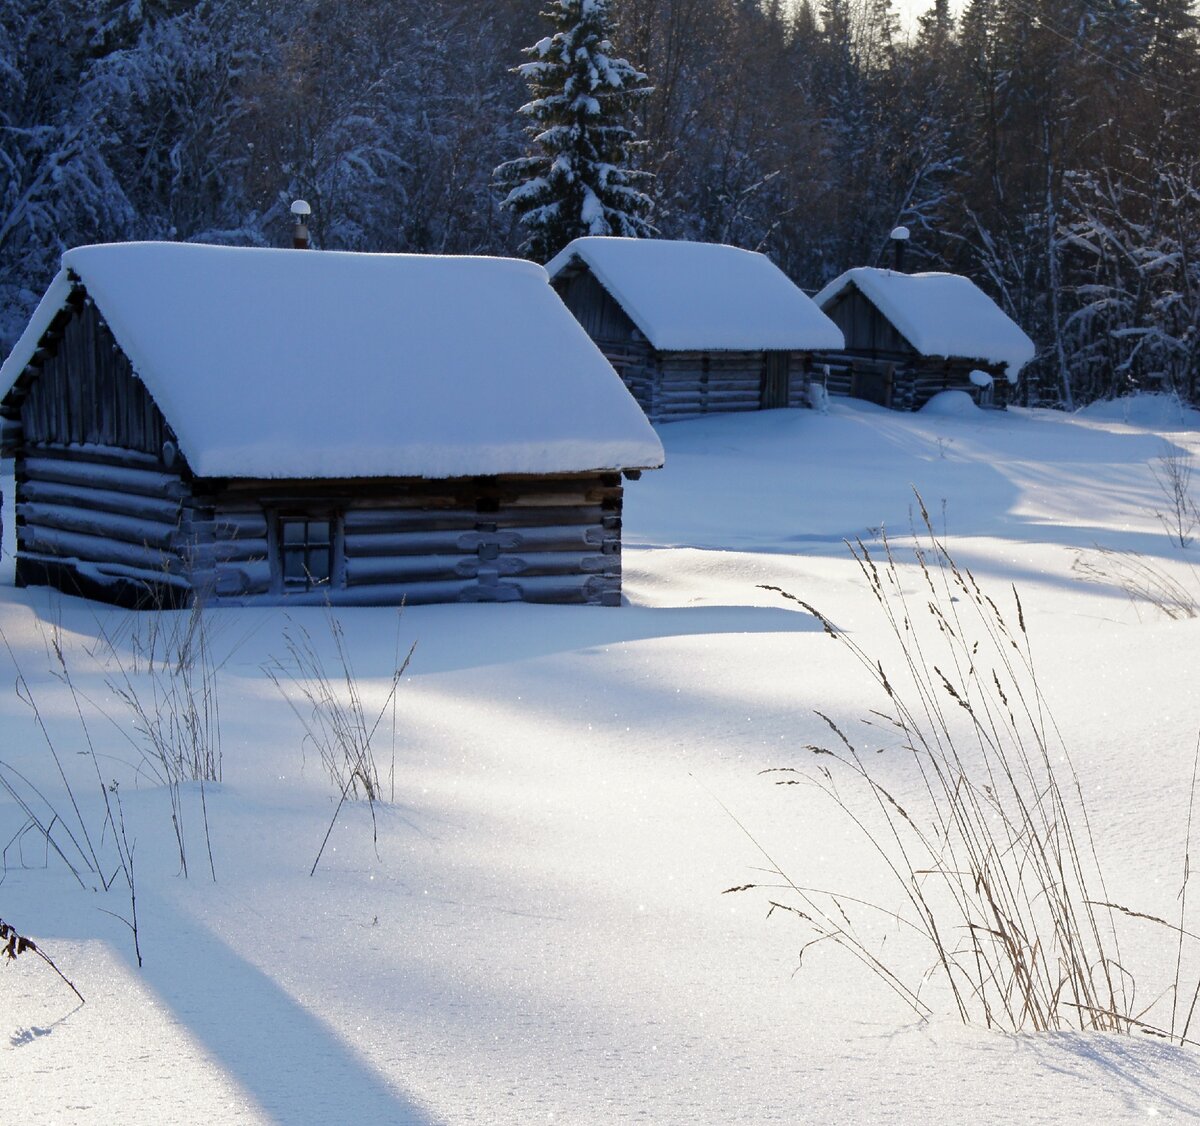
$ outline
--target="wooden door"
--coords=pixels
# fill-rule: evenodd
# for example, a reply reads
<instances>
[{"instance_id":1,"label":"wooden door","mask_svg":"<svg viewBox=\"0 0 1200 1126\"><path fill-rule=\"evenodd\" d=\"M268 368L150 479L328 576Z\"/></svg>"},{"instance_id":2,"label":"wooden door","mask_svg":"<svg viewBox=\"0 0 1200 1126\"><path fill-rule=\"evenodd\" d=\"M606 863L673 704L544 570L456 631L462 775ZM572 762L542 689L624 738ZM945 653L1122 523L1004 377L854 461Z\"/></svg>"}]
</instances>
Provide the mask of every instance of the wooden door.
<instances>
[{"instance_id":1,"label":"wooden door","mask_svg":"<svg viewBox=\"0 0 1200 1126\"><path fill-rule=\"evenodd\" d=\"M790 353L786 351L766 351L764 355L760 399L760 409L786 408L789 404L789 373Z\"/></svg>"},{"instance_id":2,"label":"wooden door","mask_svg":"<svg viewBox=\"0 0 1200 1126\"><path fill-rule=\"evenodd\" d=\"M852 366L851 385L850 391L851 397L862 399L887 407L892 406L895 364L873 363L869 361L855 360Z\"/></svg>"}]
</instances>

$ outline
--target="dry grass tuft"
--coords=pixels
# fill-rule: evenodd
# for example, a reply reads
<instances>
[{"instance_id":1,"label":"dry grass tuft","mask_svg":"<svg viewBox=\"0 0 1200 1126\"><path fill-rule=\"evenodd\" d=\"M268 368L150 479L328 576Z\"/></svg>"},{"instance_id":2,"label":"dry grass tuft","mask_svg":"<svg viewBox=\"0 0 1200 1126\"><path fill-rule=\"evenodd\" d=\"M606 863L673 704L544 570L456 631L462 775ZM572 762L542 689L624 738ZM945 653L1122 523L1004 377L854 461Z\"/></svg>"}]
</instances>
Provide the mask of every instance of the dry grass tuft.
<instances>
[{"instance_id":1,"label":"dry grass tuft","mask_svg":"<svg viewBox=\"0 0 1200 1126\"><path fill-rule=\"evenodd\" d=\"M327 665L322 650L305 626L291 619L284 633L287 660L271 660L263 668L300 721L304 731L303 745L315 748L340 797L310 874L315 873L335 822L345 802L352 798L366 798L374 818L374 803L385 798L376 758L376 740L385 717L390 714L391 761L390 772L390 800L395 801L396 698L399 685L416 649L415 641L402 658L397 631L396 657L382 704L376 712L369 709L352 662L344 631L331 607L325 607L334 660Z\"/></svg>"},{"instance_id":2,"label":"dry grass tuft","mask_svg":"<svg viewBox=\"0 0 1200 1126\"><path fill-rule=\"evenodd\" d=\"M1195 584L1190 587L1170 573L1166 566L1136 552L1097 548L1091 554L1078 556L1073 565L1073 571L1086 581L1102 585L1115 586L1126 594L1134 605L1147 604L1172 620L1200 618L1200 585L1194 565L1189 567Z\"/></svg>"},{"instance_id":3,"label":"dry grass tuft","mask_svg":"<svg viewBox=\"0 0 1200 1126\"><path fill-rule=\"evenodd\" d=\"M1015 1031L1076 1029L1126 1033L1135 1030L1186 1041L1194 1009L1176 1005L1164 1029L1133 1005L1134 984L1122 961L1115 920L1128 912L1108 895L1079 778L1039 685L1025 613L1015 587L1005 610L982 590L970 570L958 566L920 505L922 526L916 557L919 591L911 593L912 572L903 575L886 536L879 559L860 540L849 546L897 647L891 669L810 604L776 587L769 587L817 618L829 637L849 650L886 701L866 724L887 734L888 752L867 754L830 717L817 712L831 736L826 745L809 745L810 762L765 772L781 785L802 784L826 796L868 844L902 898L894 911L843 893L804 886L763 850L773 882L730 887L730 893L767 888L771 907L801 919L816 943L833 942L859 960L922 1017L933 1012L927 984L932 977L943 982L962 1021ZM920 981L909 980L883 959L865 921L883 919L932 951L932 965ZM1182 942L1183 928L1159 919ZM1173 996L1180 996L1178 965Z\"/></svg>"}]
</instances>

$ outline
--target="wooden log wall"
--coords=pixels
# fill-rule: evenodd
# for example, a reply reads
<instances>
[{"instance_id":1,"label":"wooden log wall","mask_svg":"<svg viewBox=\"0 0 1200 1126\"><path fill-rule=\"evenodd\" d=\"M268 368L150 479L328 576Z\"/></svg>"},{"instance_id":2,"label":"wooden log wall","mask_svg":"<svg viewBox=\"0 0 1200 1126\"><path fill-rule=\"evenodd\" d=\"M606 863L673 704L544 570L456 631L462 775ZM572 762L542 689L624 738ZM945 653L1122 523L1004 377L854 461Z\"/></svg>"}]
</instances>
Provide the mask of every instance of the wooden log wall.
<instances>
[{"instance_id":1,"label":"wooden log wall","mask_svg":"<svg viewBox=\"0 0 1200 1126\"><path fill-rule=\"evenodd\" d=\"M854 382L854 359L843 355L818 355L814 360L811 378L812 382L822 384L830 396L850 397Z\"/></svg>"},{"instance_id":2,"label":"wooden log wall","mask_svg":"<svg viewBox=\"0 0 1200 1126\"><path fill-rule=\"evenodd\" d=\"M565 271L556 278L553 284L557 293L592 339L616 342L642 339L634 323L617 302L586 268Z\"/></svg>"},{"instance_id":3,"label":"wooden log wall","mask_svg":"<svg viewBox=\"0 0 1200 1126\"><path fill-rule=\"evenodd\" d=\"M822 310L842 330L848 351L878 357L897 358L916 355L914 348L868 298L852 282L843 292Z\"/></svg>"},{"instance_id":4,"label":"wooden log wall","mask_svg":"<svg viewBox=\"0 0 1200 1126\"><path fill-rule=\"evenodd\" d=\"M964 390L978 401L980 389L970 382L965 370L956 374L944 366L919 366L908 374L905 384L904 409L917 411L936 395L945 390Z\"/></svg>"},{"instance_id":5,"label":"wooden log wall","mask_svg":"<svg viewBox=\"0 0 1200 1126\"><path fill-rule=\"evenodd\" d=\"M18 585L45 584L121 605L175 605L186 598L189 585L178 541L181 507L188 489L178 468L163 461L164 443L174 435L82 287L77 287L42 339L35 357L5 400L5 449L16 453L15 490Z\"/></svg>"},{"instance_id":6,"label":"wooden log wall","mask_svg":"<svg viewBox=\"0 0 1200 1126\"><path fill-rule=\"evenodd\" d=\"M678 352L658 353L644 344L600 340L598 345L653 423L693 418L707 413L755 410L762 409L764 352ZM800 352L789 353L786 395L788 407L805 407L808 402L809 354Z\"/></svg>"},{"instance_id":7,"label":"wooden log wall","mask_svg":"<svg viewBox=\"0 0 1200 1126\"><path fill-rule=\"evenodd\" d=\"M198 493L186 517L187 533L193 544L193 579L218 603L262 603L362 605L464 601L511 601L619 604L622 487L617 473L590 476L473 478L447 481L233 482L208 494ZM284 583L278 541L280 520L291 516L330 519L334 527L331 582L308 590L289 590Z\"/></svg>"},{"instance_id":8,"label":"wooden log wall","mask_svg":"<svg viewBox=\"0 0 1200 1126\"><path fill-rule=\"evenodd\" d=\"M67 316L47 333L31 371L20 392L20 420L25 444L48 444L62 447L91 445L135 451L158 457L171 432L158 408L115 341L93 303L79 290L73 298Z\"/></svg>"},{"instance_id":9,"label":"wooden log wall","mask_svg":"<svg viewBox=\"0 0 1200 1126\"><path fill-rule=\"evenodd\" d=\"M1015 402L1017 391L1017 386L1009 382L1008 376L1002 371L992 372L994 383L993 399L991 406L995 409L1006 410L1008 405Z\"/></svg>"},{"instance_id":10,"label":"wooden log wall","mask_svg":"<svg viewBox=\"0 0 1200 1126\"><path fill-rule=\"evenodd\" d=\"M657 393L659 378L658 362L653 349L625 312L587 269L582 267L561 273L553 283L555 290L612 366L627 388L651 420L655 420L658 414Z\"/></svg>"},{"instance_id":11,"label":"wooden log wall","mask_svg":"<svg viewBox=\"0 0 1200 1126\"><path fill-rule=\"evenodd\" d=\"M886 381L886 372L891 370L891 396L886 405L901 411L918 410L936 394L949 389L966 391L977 404L1004 410L1009 400L1010 387L1000 367L978 361L942 360L935 357L898 357L888 360L841 353L815 356L813 362L813 381L825 384L830 395L865 398L871 401L881 401L874 393L881 381ZM983 402L982 389L971 382L969 374L972 369L987 370L993 377L993 395L991 404Z\"/></svg>"},{"instance_id":12,"label":"wooden log wall","mask_svg":"<svg viewBox=\"0 0 1200 1126\"><path fill-rule=\"evenodd\" d=\"M805 352L791 352L788 375L788 398L787 407L792 408L805 408L809 406L809 386L812 376L812 354Z\"/></svg>"},{"instance_id":13,"label":"wooden log wall","mask_svg":"<svg viewBox=\"0 0 1200 1126\"><path fill-rule=\"evenodd\" d=\"M65 447L46 444L26 448L17 459L15 472L17 563L17 585L52 585L62 590L125 606L171 606L185 602L190 588L184 549L180 542L180 515L187 487L178 472L167 471L155 457L118 448L97 446Z\"/></svg>"},{"instance_id":14,"label":"wooden log wall","mask_svg":"<svg viewBox=\"0 0 1200 1126\"><path fill-rule=\"evenodd\" d=\"M618 341L599 339L596 343L632 395L651 421L655 421L659 413L659 364L653 350L645 341L622 340Z\"/></svg>"},{"instance_id":15,"label":"wooden log wall","mask_svg":"<svg viewBox=\"0 0 1200 1126\"><path fill-rule=\"evenodd\" d=\"M762 408L763 376L767 353L761 351L731 352L669 352L660 354L660 381L656 402L656 411L650 420L664 422L696 417L708 413L758 410ZM806 407L809 372L809 355L802 352L791 352L788 364L787 406Z\"/></svg>"},{"instance_id":16,"label":"wooden log wall","mask_svg":"<svg viewBox=\"0 0 1200 1126\"><path fill-rule=\"evenodd\" d=\"M661 422L689 418L712 412L757 410L759 405L762 367L762 353L724 353L670 352L662 355L658 418Z\"/></svg>"},{"instance_id":17,"label":"wooden log wall","mask_svg":"<svg viewBox=\"0 0 1200 1126\"><path fill-rule=\"evenodd\" d=\"M907 398L908 405L906 409L918 410L935 395L945 390L961 390L967 392L977 404L994 409L1006 409L1009 398L1009 384L1000 366L977 361L948 360L917 364L911 375ZM969 373L973 370L985 371L993 377L992 392L989 402L984 390L972 382Z\"/></svg>"}]
</instances>

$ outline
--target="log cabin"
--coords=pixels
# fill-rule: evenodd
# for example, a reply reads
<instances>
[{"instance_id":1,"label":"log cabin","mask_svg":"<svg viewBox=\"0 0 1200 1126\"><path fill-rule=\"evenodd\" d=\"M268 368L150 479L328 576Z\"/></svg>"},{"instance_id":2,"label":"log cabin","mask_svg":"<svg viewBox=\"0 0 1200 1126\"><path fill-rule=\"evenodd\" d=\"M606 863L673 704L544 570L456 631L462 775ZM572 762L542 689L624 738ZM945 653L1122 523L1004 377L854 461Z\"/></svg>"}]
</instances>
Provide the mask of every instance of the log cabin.
<instances>
[{"instance_id":1,"label":"log cabin","mask_svg":"<svg viewBox=\"0 0 1200 1126\"><path fill-rule=\"evenodd\" d=\"M806 406L812 354L842 349L842 333L788 277L763 255L723 245L653 239L586 237L571 242L546 266L553 286L618 373L652 422L666 422L710 413Z\"/></svg>"},{"instance_id":2,"label":"log cabin","mask_svg":"<svg viewBox=\"0 0 1200 1126\"><path fill-rule=\"evenodd\" d=\"M73 248L0 373L4 453L15 457L16 579L131 607L268 604L380 604L514 600L614 605L620 603L622 482L664 462L660 440L605 359L556 297L541 266L511 260L134 243Z\"/></svg>"},{"instance_id":3,"label":"log cabin","mask_svg":"<svg viewBox=\"0 0 1200 1126\"><path fill-rule=\"evenodd\" d=\"M875 268L855 268L844 273L821 290L813 299L845 335L845 350L820 357L828 393L866 399L897 410L917 410L942 390L966 390L981 407L1005 408L1022 367L1034 357L1036 347L1024 332L969 278L949 273L907 273Z\"/></svg>"}]
</instances>

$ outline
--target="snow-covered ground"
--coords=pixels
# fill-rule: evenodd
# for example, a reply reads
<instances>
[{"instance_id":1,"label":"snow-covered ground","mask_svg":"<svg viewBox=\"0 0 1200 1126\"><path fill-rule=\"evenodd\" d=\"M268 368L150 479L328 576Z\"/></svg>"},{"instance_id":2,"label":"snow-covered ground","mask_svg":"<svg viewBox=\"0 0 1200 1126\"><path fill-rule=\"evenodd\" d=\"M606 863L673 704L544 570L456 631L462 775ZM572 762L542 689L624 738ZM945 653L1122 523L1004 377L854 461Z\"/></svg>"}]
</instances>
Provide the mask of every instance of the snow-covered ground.
<instances>
[{"instance_id":1,"label":"snow-covered ground","mask_svg":"<svg viewBox=\"0 0 1200 1126\"><path fill-rule=\"evenodd\" d=\"M1165 504L1153 471L1165 454L1200 456L1200 416L1151 398L1077 413L957 410L901 416L861 403L678 423L662 429L668 465L626 489L625 607L447 606L338 612L359 685L378 704L400 647L418 644L398 693L394 752L389 714L376 741L376 762L396 800L376 807L377 841L365 803L343 807L315 875L309 875L338 794L263 665L286 657L285 630L308 629L332 666L330 627L321 611L219 611L207 621L218 657L224 780L205 791L216 881L209 876L197 786L182 790L189 877L181 877L167 793L136 772L129 714L106 684L104 635L129 668L131 616L40 590L14 590L8 553L0 577L0 627L12 653L0 652L0 768L22 795L36 787L69 824L76 816L29 708L14 688L16 661L50 730L99 854L116 866L93 761L118 789L134 854L142 970L135 965L125 892L84 890L31 831L12 797L0 796L0 845L6 845L0 916L43 945L87 999L82 1007L45 965L25 955L0 976L0 1108L12 1123L870 1122L1112 1122L1200 1116L1200 1056L1158 1039L1086 1033L1006 1034L960 1024L947 1005L922 1022L852 958L828 942L798 957L807 936L798 920L766 915L766 895L720 893L758 877L763 857L732 816L795 878L885 902L894 893L844 819L803 788L779 789L760 769L797 764L803 745L827 738L817 707L850 732L879 699L862 672L810 617L757 584L777 584L816 605L868 651L887 645L881 620L843 539L908 538L915 485L955 555L999 601L1020 590L1044 688L1082 779L1113 897L1156 915L1177 913L1189 787L1200 717L1197 665L1200 619L1173 620L1110 584L1083 581L1076 564L1099 549L1141 552L1200 596L1200 545L1171 547L1156 514ZM1132 921L1126 947L1148 1002L1175 947ZM76 689L110 719L91 713L92 759L66 686L51 674L56 626ZM929 959L898 967L915 982ZM1183 967L1194 986L1200 959Z\"/></svg>"}]
</instances>

